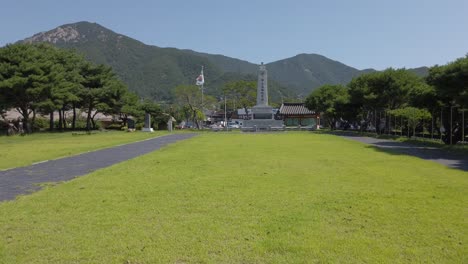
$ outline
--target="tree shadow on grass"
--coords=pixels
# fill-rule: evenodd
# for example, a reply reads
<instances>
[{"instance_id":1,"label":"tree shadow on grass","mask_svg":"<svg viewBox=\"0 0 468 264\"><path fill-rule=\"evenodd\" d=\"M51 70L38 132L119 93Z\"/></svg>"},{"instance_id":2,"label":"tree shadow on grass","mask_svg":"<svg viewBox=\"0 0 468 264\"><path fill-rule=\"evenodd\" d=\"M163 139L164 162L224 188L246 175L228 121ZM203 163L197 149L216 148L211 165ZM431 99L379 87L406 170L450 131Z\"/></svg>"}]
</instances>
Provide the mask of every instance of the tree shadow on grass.
<instances>
[{"instance_id":1,"label":"tree shadow on grass","mask_svg":"<svg viewBox=\"0 0 468 264\"><path fill-rule=\"evenodd\" d=\"M390 139L377 138L368 136L353 132L343 131L329 131L327 134L335 135L368 144L366 148L371 148L377 151L393 155L405 155L412 156L442 164L451 168L458 169L464 171L468 171L468 155L460 152L452 152L446 149L442 149L437 147L395 141Z\"/></svg>"},{"instance_id":2,"label":"tree shadow on grass","mask_svg":"<svg viewBox=\"0 0 468 264\"><path fill-rule=\"evenodd\" d=\"M433 147L428 147L420 146L399 142L375 142L365 147L373 149L377 151L382 152L393 155L404 155L417 157L422 159L436 162L442 164L451 168L462 170L468 172L468 157L464 155L460 154L451 153L445 150Z\"/></svg>"}]
</instances>

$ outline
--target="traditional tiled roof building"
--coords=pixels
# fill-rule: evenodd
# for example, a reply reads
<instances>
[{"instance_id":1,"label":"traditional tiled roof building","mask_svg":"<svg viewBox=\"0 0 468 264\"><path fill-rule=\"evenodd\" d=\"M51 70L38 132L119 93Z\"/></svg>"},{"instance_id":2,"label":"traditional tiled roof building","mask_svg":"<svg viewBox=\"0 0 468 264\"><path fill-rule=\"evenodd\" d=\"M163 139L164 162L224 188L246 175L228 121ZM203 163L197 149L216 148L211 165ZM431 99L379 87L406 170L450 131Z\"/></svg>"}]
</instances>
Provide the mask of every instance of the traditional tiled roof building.
<instances>
[{"instance_id":1,"label":"traditional tiled roof building","mask_svg":"<svg viewBox=\"0 0 468 264\"><path fill-rule=\"evenodd\" d=\"M320 114L307 108L304 103L283 103L280 108L278 112L278 117L282 119L287 127L295 126L308 127L313 129L317 129L320 124Z\"/></svg>"}]
</instances>

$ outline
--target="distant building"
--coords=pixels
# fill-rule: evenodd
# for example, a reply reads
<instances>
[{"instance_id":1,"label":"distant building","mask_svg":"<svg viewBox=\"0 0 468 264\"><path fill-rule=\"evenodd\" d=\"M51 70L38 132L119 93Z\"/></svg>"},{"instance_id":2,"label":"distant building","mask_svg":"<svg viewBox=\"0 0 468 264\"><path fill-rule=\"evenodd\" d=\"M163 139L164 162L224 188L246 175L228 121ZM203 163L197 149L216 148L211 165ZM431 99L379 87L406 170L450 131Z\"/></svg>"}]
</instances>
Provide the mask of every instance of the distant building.
<instances>
[{"instance_id":1,"label":"distant building","mask_svg":"<svg viewBox=\"0 0 468 264\"><path fill-rule=\"evenodd\" d=\"M232 119L246 120L250 120L252 117L252 109L250 108L246 109L248 110L248 115L246 112L244 108L240 108L233 112L232 115ZM279 109L277 108L273 108L272 110L272 114L275 115L276 115Z\"/></svg>"},{"instance_id":2,"label":"distant building","mask_svg":"<svg viewBox=\"0 0 468 264\"><path fill-rule=\"evenodd\" d=\"M312 129L317 129L320 123L319 118L320 120L320 115L314 111L308 109L305 105L305 103L283 103L280 108L276 116L283 121L286 127L295 127L299 126L304 127L309 127Z\"/></svg>"},{"instance_id":3,"label":"distant building","mask_svg":"<svg viewBox=\"0 0 468 264\"><path fill-rule=\"evenodd\" d=\"M205 123L208 124L214 124L220 122L224 122L225 118L225 113L223 110L219 111L205 110L204 113L206 118ZM226 117L229 121L232 117L233 113L232 111L228 111L226 114Z\"/></svg>"},{"instance_id":4,"label":"distant building","mask_svg":"<svg viewBox=\"0 0 468 264\"><path fill-rule=\"evenodd\" d=\"M234 112L232 114L232 119L241 120L245 120L250 119L251 115L252 112L250 108L246 110L248 110L248 115L246 112L244 108L239 108L241 109L238 109Z\"/></svg>"}]
</instances>

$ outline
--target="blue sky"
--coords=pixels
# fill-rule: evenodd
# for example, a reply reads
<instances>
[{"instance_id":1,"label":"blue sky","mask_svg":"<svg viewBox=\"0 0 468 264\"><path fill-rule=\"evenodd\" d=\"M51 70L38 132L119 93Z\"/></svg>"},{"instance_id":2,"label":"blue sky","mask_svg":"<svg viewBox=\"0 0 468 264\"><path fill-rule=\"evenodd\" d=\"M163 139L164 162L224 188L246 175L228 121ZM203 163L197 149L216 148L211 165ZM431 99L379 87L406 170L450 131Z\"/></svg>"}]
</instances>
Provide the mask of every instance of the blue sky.
<instances>
[{"instance_id":1,"label":"blue sky","mask_svg":"<svg viewBox=\"0 0 468 264\"><path fill-rule=\"evenodd\" d=\"M360 69L368 68L383 69L389 67L413 67L443 64L468 54L468 0L431 0L419 1L401 0L381 1L361 0L347 1L265 0L201 0L195 1L169 0L165 1L153 0L132 1L48 0L0 0L0 46L28 37L38 32L52 29L60 25L80 21L96 22L114 31L131 37L151 45L189 49L243 59L254 63L269 62L293 56L300 53L317 53Z\"/></svg>"}]
</instances>

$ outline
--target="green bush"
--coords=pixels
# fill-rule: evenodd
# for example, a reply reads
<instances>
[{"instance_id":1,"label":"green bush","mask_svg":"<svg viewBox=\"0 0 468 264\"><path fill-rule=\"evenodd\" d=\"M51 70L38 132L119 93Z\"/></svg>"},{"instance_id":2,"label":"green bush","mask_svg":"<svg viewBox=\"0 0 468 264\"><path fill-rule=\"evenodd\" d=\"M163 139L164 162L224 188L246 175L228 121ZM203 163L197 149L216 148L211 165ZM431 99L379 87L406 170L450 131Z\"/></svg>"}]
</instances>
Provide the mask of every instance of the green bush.
<instances>
[{"instance_id":1,"label":"green bush","mask_svg":"<svg viewBox=\"0 0 468 264\"><path fill-rule=\"evenodd\" d=\"M122 129L122 125L119 123L113 123L106 127L106 129L111 130L120 130Z\"/></svg>"},{"instance_id":2,"label":"green bush","mask_svg":"<svg viewBox=\"0 0 468 264\"><path fill-rule=\"evenodd\" d=\"M50 125L49 119L44 118L40 117L36 117L33 128L34 131L45 130L43 129L48 129Z\"/></svg>"},{"instance_id":3,"label":"green bush","mask_svg":"<svg viewBox=\"0 0 468 264\"><path fill-rule=\"evenodd\" d=\"M75 129L85 129L86 127L86 120L84 119L79 118L81 119L77 119L75 123Z\"/></svg>"}]
</instances>

